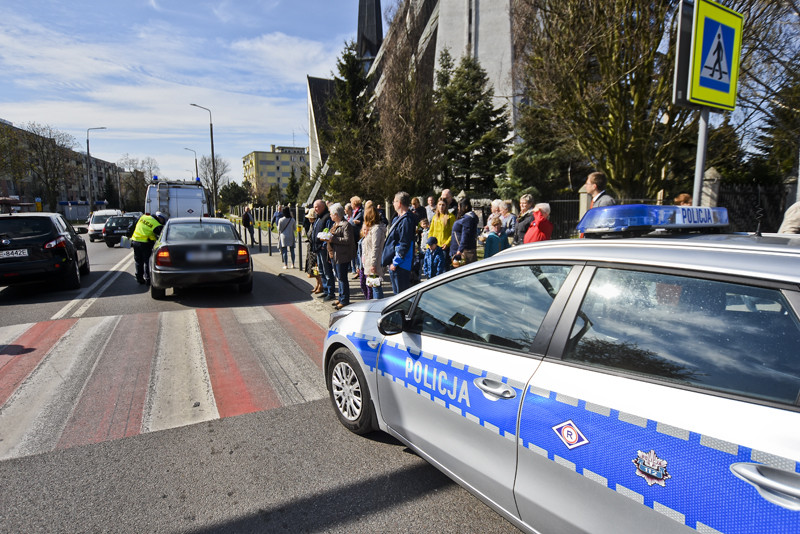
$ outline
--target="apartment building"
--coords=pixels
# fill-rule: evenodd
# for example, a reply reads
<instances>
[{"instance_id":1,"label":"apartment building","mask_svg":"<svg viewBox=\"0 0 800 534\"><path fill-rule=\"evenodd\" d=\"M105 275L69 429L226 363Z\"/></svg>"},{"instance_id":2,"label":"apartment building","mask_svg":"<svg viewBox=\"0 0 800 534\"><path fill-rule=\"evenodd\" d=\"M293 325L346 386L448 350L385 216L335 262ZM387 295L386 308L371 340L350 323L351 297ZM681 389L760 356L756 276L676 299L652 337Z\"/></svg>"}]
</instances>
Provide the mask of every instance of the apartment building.
<instances>
[{"instance_id":1,"label":"apartment building","mask_svg":"<svg viewBox=\"0 0 800 534\"><path fill-rule=\"evenodd\" d=\"M243 157L243 178L253 184L255 194L265 194L273 187L280 187L283 192L288 185L293 172L296 179L299 183L309 173L309 154L308 147L288 147L271 145L270 151L254 151Z\"/></svg>"}]
</instances>

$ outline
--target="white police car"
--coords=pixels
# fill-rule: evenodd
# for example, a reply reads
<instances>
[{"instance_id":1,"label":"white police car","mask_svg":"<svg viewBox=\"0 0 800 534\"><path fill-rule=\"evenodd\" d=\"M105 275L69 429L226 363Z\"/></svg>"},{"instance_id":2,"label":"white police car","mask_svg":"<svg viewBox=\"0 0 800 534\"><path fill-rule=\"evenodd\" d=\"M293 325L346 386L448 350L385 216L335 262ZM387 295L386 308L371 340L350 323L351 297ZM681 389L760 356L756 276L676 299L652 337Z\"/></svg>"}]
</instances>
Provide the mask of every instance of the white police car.
<instances>
[{"instance_id":1,"label":"white police car","mask_svg":"<svg viewBox=\"0 0 800 534\"><path fill-rule=\"evenodd\" d=\"M578 227L587 236L652 233L643 238L561 240L516 247L488 259L434 278L387 300L358 303L333 314L324 350L325 380L340 422L357 434L379 429L393 435L522 529L531 532L684 532L691 529L707 533L800 532L800 237L720 234L728 219L724 208L619 206L591 210Z\"/></svg>"}]
</instances>

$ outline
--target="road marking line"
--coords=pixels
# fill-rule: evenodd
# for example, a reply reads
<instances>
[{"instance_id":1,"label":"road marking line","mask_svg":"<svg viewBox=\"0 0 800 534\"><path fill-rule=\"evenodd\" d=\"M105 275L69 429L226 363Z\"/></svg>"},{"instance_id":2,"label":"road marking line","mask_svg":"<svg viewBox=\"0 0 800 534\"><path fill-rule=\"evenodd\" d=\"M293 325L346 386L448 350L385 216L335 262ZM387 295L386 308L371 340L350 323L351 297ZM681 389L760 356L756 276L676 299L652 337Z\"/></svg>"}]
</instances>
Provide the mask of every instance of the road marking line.
<instances>
[{"instance_id":1,"label":"road marking line","mask_svg":"<svg viewBox=\"0 0 800 534\"><path fill-rule=\"evenodd\" d=\"M126 271L133 259L133 255L131 254L121 260L92 285L81 292L76 298L69 302L60 310L49 319L54 320L63 318L68 314L69 310L76 306L95 290L95 288L111 276L112 278L85 303L72 317L80 317L96 300L125 269ZM120 267L125 263L124 267Z\"/></svg>"},{"instance_id":2,"label":"road marking line","mask_svg":"<svg viewBox=\"0 0 800 534\"><path fill-rule=\"evenodd\" d=\"M184 426L220 418L213 392L198 320L194 310L161 312L158 333L158 342L142 425L142 433Z\"/></svg>"}]
</instances>

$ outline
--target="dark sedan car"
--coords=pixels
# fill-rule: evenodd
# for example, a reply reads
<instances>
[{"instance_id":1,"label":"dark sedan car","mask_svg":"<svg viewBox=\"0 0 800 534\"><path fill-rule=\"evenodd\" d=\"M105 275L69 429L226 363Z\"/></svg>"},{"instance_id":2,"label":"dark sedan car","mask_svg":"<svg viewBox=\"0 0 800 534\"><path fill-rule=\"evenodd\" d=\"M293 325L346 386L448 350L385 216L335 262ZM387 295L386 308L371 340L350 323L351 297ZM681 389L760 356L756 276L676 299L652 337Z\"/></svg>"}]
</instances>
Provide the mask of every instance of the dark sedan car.
<instances>
[{"instance_id":1,"label":"dark sedan car","mask_svg":"<svg viewBox=\"0 0 800 534\"><path fill-rule=\"evenodd\" d=\"M150 260L151 286L151 296L156 299L164 298L167 287L179 288L212 285L237 284L240 293L250 293L253 287L252 262L247 246L243 242L234 225L226 219L210 218L177 218L169 220L156 243Z\"/></svg>"},{"instance_id":2,"label":"dark sedan car","mask_svg":"<svg viewBox=\"0 0 800 534\"><path fill-rule=\"evenodd\" d=\"M45 280L57 280L62 282L66 288L75 289L80 287L81 275L88 275L90 271L90 264L85 240L78 234L85 234L89 231L84 227L75 228L58 213L23 213L0 215L0 286Z\"/></svg>"},{"instance_id":3,"label":"dark sedan car","mask_svg":"<svg viewBox=\"0 0 800 534\"><path fill-rule=\"evenodd\" d=\"M122 237L132 237L138 218L137 216L124 215L122 216L113 216L108 219L105 224L102 232L104 241L109 248L112 248L121 241Z\"/></svg>"}]
</instances>

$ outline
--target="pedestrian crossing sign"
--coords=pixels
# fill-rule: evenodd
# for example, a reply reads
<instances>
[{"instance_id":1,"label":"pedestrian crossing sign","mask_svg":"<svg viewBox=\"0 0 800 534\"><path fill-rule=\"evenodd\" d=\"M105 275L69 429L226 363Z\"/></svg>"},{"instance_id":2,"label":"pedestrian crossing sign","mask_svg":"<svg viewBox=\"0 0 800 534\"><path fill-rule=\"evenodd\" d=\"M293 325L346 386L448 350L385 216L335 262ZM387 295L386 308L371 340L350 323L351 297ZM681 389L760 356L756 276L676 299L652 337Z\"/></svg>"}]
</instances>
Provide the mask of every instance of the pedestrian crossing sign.
<instances>
[{"instance_id":1,"label":"pedestrian crossing sign","mask_svg":"<svg viewBox=\"0 0 800 534\"><path fill-rule=\"evenodd\" d=\"M694 22L688 98L690 103L730 110L735 108L736 93L739 69L743 22L743 15L727 8L711 0L696 0L694 8Z\"/></svg>"}]
</instances>

